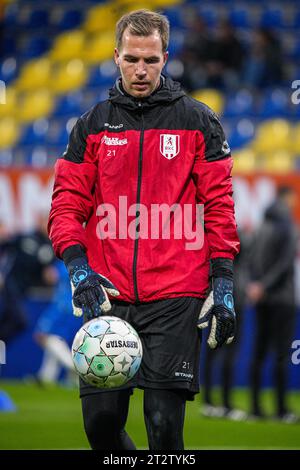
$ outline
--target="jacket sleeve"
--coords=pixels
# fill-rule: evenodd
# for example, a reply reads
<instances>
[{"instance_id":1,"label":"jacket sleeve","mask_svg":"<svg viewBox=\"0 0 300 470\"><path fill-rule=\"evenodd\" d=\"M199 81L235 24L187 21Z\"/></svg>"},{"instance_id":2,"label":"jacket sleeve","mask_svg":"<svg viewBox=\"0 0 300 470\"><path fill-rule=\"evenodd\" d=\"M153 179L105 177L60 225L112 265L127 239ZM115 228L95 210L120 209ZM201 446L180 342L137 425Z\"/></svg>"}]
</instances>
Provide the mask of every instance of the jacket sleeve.
<instances>
[{"instance_id":1,"label":"jacket sleeve","mask_svg":"<svg viewBox=\"0 0 300 470\"><path fill-rule=\"evenodd\" d=\"M93 192L97 174L96 159L91 140L88 133L85 117L79 118L71 133L68 146L62 158L58 159L55 165L55 176L51 207L48 225L48 231L50 239L52 242L54 251L57 257L62 258L63 251L70 246L80 244L85 250L87 246L84 223L88 220L93 209L94 203Z\"/></svg>"},{"instance_id":2,"label":"jacket sleeve","mask_svg":"<svg viewBox=\"0 0 300 470\"><path fill-rule=\"evenodd\" d=\"M210 258L228 258L233 259L238 252L240 246L235 219L231 172L233 164L228 143L227 143L224 132L218 118L209 108L205 108L205 111L201 117L202 129L197 132L196 143L196 152L195 161L193 169L193 177L195 182L197 194L197 202L204 205L204 228L210 249Z\"/></svg>"}]
</instances>

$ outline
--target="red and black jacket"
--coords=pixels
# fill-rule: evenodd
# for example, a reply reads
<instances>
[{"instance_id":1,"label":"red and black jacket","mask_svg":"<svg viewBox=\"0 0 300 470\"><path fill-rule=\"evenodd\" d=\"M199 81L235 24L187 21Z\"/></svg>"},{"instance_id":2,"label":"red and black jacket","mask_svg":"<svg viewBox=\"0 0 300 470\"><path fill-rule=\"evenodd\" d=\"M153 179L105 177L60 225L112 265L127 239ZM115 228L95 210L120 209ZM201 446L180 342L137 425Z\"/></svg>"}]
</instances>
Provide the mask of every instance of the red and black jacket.
<instances>
[{"instance_id":1,"label":"red and black jacket","mask_svg":"<svg viewBox=\"0 0 300 470\"><path fill-rule=\"evenodd\" d=\"M159 299L183 296L204 297L208 288L209 276L209 260L217 257L233 259L239 248L234 212L231 175L232 161L229 148L217 116L205 105L187 96L176 82L164 78L158 91L141 101L125 94L120 87L120 81L111 89L109 99L98 104L78 120L72 131L67 149L55 166L55 181L49 223L49 233L56 255L62 257L63 251L73 245L80 245L86 250L91 268L110 279L120 291L120 299L131 302L145 302ZM160 237L144 237L141 232L135 237L130 237L118 232L121 217L125 217L124 203L120 208L120 195L129 207L148 208L153 204L188 205L193 208L194 218L191 225L195 226L196 203L204 205L204 242L201 249L186 249L187 239L184 232L181 238L172 237L172 228L170 240ZM99 237L99 224L107 216L103 212L103 205L116 211L116 236ZM131 212L126 219L128 226L134 224L138 233L142 209ZM149 224L152 215L147 215Z\"/></svg>"}]
</instances>

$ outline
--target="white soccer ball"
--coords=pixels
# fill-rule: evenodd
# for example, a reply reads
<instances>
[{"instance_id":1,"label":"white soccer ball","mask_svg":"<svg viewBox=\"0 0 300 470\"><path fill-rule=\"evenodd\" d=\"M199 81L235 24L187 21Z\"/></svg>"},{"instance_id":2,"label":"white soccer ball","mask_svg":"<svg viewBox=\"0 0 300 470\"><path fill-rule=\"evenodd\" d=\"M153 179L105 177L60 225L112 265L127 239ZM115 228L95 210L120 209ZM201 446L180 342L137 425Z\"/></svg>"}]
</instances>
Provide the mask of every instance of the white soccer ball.
<instances>
[{"instance_id":1,"label":"white soccer ball","mask_svg":"<svg viewBox=\"0 0 300 470\"><path fill-rule=\"evenodd\" d=\"M88 384L101 388L113 388L122 386L134 377L140 366L142 358L142 345L139 336L132 326L127 322L117 317L111 316L101 316L84 324L77 333L74 339L72 347L72 355L75 369L81 378Z\"/></svg>"}]
</instances>

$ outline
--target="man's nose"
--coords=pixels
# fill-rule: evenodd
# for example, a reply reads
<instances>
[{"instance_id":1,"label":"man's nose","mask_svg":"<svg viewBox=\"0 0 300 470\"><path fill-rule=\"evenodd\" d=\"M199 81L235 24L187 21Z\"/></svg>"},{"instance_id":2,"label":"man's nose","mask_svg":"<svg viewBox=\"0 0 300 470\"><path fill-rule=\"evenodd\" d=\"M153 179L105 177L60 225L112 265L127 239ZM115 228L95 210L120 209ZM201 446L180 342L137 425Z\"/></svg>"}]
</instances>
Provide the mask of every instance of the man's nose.
<instances>
[{"instance_id":1,"label":"man's nose","mask_svg":"<svg viewBox=\"0 0 300 470\"><path fill-rule=\"evenodd\" d=\"M136 75L141 76L142 76L146 75L147 71L146 70L146 66L144 62L143 61L136 63Z\"/></svg>"}]
</instances>

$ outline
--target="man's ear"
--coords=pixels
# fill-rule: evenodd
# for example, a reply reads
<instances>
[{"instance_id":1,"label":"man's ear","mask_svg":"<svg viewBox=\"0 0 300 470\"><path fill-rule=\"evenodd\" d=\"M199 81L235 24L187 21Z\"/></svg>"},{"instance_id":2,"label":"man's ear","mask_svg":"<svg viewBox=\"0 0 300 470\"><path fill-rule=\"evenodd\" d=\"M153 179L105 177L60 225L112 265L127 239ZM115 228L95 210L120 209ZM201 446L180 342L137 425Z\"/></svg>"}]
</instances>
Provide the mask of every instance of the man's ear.
<instances>
[{"instance_id":1,"label":"man's ear","mask_svg":"<svg viewBox=\"0 0 300 470\"><path fill-rule=\"evenodd\" d=\"M165 65L167 61L169 56L169 52L167 51L165 52L164 53L164 65Z\"/></svg>"},{"instance_id":2,"label":"man's ear","mask_svg":"<svg viewBox=\"0 0 300 470\"><path fill-rule=\"evenodd\" d=\"M119 52L117 48L115 48L114 53L114 59L117 66L119 67L120 63L120 57Z\"/></svg>"}]
</instances>

